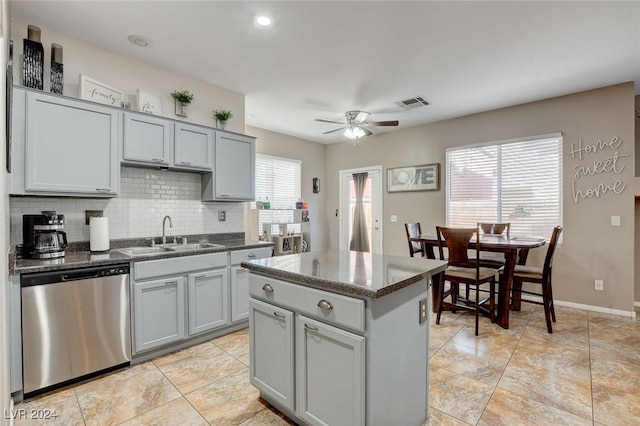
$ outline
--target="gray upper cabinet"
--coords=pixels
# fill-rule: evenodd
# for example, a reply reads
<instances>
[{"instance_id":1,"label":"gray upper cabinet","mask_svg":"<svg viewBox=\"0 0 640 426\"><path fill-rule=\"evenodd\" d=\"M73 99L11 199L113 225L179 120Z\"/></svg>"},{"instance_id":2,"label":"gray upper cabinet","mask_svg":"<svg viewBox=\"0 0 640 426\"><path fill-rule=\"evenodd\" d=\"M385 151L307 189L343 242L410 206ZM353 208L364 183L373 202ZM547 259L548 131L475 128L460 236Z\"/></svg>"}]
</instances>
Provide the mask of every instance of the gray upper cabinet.
<instances>
[{"instance_id":1,"label":"gray upper cabinet","mask_svg":"<svg viewBox=\"0 0 640 426\"><path fill-rule=\"evenodd\" d=\"M119 112L115 109L81 101L18 89L14 89L14 100L13 173L17 175L12 177L11 194L110 197L117 195L119 187L118 145L119 139L118 125Z\"/></svg>"},{"instance_id":2,"label":"gray upper cabinet","mask_svg":"<svg viewBox=\"0 0 640 426\"><path fill-rule=\"evenodd\" d=\"M180 123L175 123L174 150L174 167L197 170L211 171L213 163L213 138L214 132L209 128Z\"/></svg>"},{"instance_id":3,"label":"gray upper cabinet","mask_svg":"<svg viewBox=\"0 0 640 426\"><path fill-rule=\"evenodd\" d=\"M124 122L123 162L138 164L152 164L162 166L168 166L172 164L171 148L172 140L173 123L165 119L148 115L133 113L124 113Z\"/></svg>"},{"instance_id":4,"label":"gray upper cabinet","mask_svg":"<svg viewBox=\"0 0 640 426\"><path fill-rule=\"evenodd\" d=\"M204 174L202 180L202 201L250 201L255 199L255 138L247 136L217 131L215 139L214 162L214 172L210 174Z\"/></svg>"}]
</instances>

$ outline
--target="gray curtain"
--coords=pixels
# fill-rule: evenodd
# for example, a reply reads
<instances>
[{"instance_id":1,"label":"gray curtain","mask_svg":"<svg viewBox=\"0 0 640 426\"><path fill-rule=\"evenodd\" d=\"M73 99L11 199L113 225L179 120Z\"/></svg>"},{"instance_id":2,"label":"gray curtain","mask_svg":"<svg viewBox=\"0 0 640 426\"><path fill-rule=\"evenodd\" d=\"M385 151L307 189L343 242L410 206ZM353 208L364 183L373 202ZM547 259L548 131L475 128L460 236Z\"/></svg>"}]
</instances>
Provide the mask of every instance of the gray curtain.
<instances>
[{"instance_id":1,"label":"gray curtain","mask_svg":"<svg viewBox=\"0 0 640 426\"><path fill-rule=\"evenodd\" d=\"M356 196L356 201L353 219L352 235L350 243L350 250L355 251L366 252L370 252L367 230L367 226L363 202L363 196L368 176L368 173L357 173L353 174Z\"/></svg>"}]
</instances>

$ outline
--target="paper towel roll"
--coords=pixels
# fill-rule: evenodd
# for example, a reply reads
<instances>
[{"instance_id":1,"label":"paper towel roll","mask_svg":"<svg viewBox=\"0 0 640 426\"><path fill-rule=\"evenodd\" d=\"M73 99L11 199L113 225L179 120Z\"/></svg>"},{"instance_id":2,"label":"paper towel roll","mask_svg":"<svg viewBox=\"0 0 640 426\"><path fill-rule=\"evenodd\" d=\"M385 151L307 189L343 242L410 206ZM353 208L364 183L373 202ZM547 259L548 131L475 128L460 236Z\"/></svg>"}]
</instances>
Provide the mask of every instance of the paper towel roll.
<instances>
[{"instance_id":1,"label":"paper towel roll","mask_svg":"<svg viewBox=\"0 0 640 426\"><path fill-rule=\"evenodd\" d=\"M108 218L104 217L92 217L90 220L90 251L94 252L99 251L105 251L110 249L109 233L108 222Z\"/></svg>"}]
</instances>

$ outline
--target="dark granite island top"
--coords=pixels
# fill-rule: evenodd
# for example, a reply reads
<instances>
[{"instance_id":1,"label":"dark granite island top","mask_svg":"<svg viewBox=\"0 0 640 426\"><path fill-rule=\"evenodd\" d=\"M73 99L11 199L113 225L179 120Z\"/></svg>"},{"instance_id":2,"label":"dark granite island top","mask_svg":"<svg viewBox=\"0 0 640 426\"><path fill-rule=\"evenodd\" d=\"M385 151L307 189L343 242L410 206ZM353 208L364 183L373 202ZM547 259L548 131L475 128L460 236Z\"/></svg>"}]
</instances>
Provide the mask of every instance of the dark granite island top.
<instances>
[{"instance_id":1,"label":"dark granite island top","mask_svg":"<svg viewBox=\"0 0 640 426\"><path fill-rule=\"evenodd\" d=\"M447 265L445 261L348 251L325 250L277 257L267 258L243 262L242 266L253 272L275 278L287 280L302 285L362 298L379 298L420 281L424 278L443 271Z\"/></svg>"}]
</instances>

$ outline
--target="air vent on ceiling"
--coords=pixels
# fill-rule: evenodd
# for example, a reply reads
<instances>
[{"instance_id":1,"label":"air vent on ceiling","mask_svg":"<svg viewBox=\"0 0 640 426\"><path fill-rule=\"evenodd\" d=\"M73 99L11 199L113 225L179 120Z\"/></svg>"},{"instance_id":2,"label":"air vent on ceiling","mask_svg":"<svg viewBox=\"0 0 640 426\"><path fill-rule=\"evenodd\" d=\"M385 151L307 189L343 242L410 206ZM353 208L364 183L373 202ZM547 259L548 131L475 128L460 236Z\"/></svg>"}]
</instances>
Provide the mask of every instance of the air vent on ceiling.
<instances>
[{"instance_id":1,"label":"air vent on ceiling","mask_svg":"<svg viewBox=\"0 0 640 426\"><path fill-rule=\"evenodd\" d=\"M419 96L416 97L396 102L395 103L405 109L412 109L420 107L429 105L429 102L424 99L423 97Z\"/></svg>"}]
</instances>

